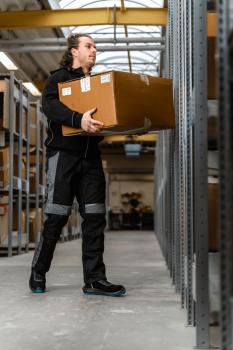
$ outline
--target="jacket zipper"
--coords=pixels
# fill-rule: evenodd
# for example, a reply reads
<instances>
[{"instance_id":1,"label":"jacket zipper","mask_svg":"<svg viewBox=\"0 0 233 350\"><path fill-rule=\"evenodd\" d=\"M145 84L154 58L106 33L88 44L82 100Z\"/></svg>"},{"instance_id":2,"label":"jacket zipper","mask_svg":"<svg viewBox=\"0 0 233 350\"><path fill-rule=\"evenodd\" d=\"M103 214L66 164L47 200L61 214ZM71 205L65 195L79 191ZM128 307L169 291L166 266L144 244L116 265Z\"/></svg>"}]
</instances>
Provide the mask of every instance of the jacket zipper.
<instances>
[{"instance_id":1,"label":"jacket zipper","mask_svg":"<svg viewBox=\"0 0 233 350\"><path fill-rule=\"evenodd\" d=\"M86 158L89 144L89 140L90 136L88 136L87 144L85 152L85 158Z\"/></svg>"}]
</instances>

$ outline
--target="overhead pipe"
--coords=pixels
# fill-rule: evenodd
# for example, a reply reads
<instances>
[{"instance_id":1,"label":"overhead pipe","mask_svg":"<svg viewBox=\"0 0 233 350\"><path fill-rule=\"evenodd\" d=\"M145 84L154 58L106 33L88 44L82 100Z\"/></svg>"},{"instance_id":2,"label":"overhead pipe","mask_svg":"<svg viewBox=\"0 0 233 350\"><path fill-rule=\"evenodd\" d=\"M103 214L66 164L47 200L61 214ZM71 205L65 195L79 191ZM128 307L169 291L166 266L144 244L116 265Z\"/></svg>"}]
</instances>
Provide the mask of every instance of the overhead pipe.
<instances>
[{"instance_id":1,"label":"overhead pipe","mask_svg":"<svg viewBox=\"0 0 233 350\"><path fill-rule=\"evenodd\" d=\"M3 48L2 46L2 51L10 53L20 53L31 52L29 53L38 52L61 52L65 51L67 47L65 46L23 46L19 47L9 47ZM163 51L165 50L165 46L161 45L142 45L138 46L101 46L97 47L97 51L101 52L112 51Z\"/></svg>"},{"instance_id":2,"label":"overhead pipe","mask_svg":"<svg viewBox=\"0 0 233 350\"><path fill-rule=\"evenodd\" d=\"M34 39L28 39L30 40L24 39L2 40L0 38L0 45L8 46L15 45L34 45L32 46L41 45L66 45L68 39L64 38L36 38ZM95 43L98 44L105 43L109 44L122 43L159 43L164 44L165 42L165 38L159 37L136 37L132 38L126 37L128 38L119 38L115 39L107 38L100 38L94 39Z\"/></svg>"}]
</instances>

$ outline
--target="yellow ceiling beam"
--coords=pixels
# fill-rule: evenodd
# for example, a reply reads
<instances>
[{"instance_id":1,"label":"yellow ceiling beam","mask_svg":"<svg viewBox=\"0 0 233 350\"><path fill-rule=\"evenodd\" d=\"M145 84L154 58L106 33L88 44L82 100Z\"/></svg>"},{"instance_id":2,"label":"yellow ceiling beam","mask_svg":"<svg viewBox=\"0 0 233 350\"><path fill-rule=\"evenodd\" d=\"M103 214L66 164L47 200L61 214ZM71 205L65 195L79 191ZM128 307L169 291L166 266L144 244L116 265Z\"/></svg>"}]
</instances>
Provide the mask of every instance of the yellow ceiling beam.
<instances>
[{"instance_id":1,"label":"yellow ceiling beam","mask_svg":"<svg viewBox=\"0 0 233 350\"><path fill-rule=\"evenodd\" d=\"M77 9L39 10L28 11L0 12L0 29L13 29L42 28L49 28L86 25L109 25L114 24L114 8L81 8ZM152 25L165 26L167 23L167 9L161 8L125 8L125 11L121 11L121 8L116 8L116 24L121 25Z\"/></svg>"},{"instance_id":2,"label":"yellow ceiling beam","mask_svg":"<svg viewBox=\"0 0 233 350\"><path fill-rule=\"evenodd\" d=\"M14 29L45 28L49 28L86 25L109 25L114 24L114 8L83 8L81 9L74 9L42 10L24 11L0 12L0 29ZM167 22L167 8L128 8L124 7L122 12L122 8L116 8L116 24L121 25L151 25L166 26ZM209 12L208 15L208 37L214 37L217 35L217 14Z\"/></svg>"}]
</instances>

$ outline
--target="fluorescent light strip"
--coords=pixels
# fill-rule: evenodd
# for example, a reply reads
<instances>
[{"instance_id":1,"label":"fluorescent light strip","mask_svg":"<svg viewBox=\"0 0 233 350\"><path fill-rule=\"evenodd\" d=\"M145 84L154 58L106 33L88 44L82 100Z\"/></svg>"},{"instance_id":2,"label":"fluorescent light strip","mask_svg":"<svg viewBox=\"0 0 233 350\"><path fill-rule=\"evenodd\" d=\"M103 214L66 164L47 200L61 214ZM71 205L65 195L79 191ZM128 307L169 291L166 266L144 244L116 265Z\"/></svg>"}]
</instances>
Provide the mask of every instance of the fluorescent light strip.
<instances>
[{"instance_id":1,"label":"fluorescent light strip","mask_svg":"<svg viewBox=\"0 0 233 350\"><path fill-rule=\"evenodd\" d=\"M39 90L35 87L35 85L30 82L23 82L23 85L30 91L33 96L41 96L41 94Z\"/></svg>"},{"instance_id":2,"label":"fluorescent light strip","mask_svg":"<svg viewBox=\"0 0 233 350\"><path fill-rule=\"evenodd\" d=\"M0 62L9 70L18 70L18 68L14 63L4 52L0 52Z\"/></svg>"}]
</instances>

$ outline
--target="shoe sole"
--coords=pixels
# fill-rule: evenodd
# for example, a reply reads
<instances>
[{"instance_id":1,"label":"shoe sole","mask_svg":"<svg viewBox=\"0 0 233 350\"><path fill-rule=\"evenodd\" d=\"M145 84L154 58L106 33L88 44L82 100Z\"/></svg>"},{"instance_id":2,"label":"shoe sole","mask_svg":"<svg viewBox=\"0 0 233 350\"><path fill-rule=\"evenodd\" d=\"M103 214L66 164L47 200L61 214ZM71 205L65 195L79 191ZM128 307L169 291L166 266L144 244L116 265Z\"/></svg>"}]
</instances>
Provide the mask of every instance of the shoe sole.
<instances>
[{"instance_id":1,"label":"shoe sole","mask_svg":"<svg viewBox=\"0 0 233 350\"><path fill-rule=\"evenodd\" d=\"M31 290L33 293L40 294L45 293L45 290L40 288L36 288L36 289L31 288Z\"/></svg>"},{"instance_id":2,"label":"shoe sole","mask_svg":"<svg viewBox=\"0 0 233 350\"><path fill-rule=\"evenodd\" d=\"M110 293L98 290L99 289L87 289L82 292L86 295L100 295L116 297L118 296L122 296L126 295L126 290L121 290L117 292L113 293Z\"/></svg>"}]
</instances>

